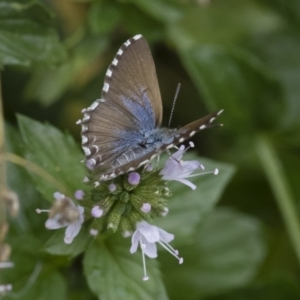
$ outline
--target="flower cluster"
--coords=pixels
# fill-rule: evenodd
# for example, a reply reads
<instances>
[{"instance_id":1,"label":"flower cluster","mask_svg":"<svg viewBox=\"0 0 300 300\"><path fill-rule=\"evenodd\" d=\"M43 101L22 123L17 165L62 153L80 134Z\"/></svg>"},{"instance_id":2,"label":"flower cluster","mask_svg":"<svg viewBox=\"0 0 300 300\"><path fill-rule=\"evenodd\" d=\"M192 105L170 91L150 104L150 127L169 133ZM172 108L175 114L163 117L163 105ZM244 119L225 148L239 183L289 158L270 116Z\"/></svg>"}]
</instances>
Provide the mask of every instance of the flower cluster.
<instances>
[{"instance_id":1,"label":"flower cluster","mask_svg":"<svg viewBox=\"0 0 300 300\"><path fill-rule=\"evenodd\" d=\"M177 181L186 185L195 191L196 185L187 179L192 177L210 173L217 175L219 171L216 169L211 172L203 172L204 166L197 161L183 161L182 158L187 149L182 145L177 151L168 158L164 166L161 170L157 170L150 164L141 170L136 171L121 175L111 180L101 182L97 181L100 175L90 170L90 175L83 180L91 186L90 190L87 194L80 190L75 192L75 198L81 202L77 207L71 199L57 192L54 195L56 200L50 210L46 210L49 214L49 217L45 224L47 229L55 229L66 227L64 243L71 243L75 237L79 232L84 220L90 220L90 235L95 237L105 230L110 229L114 231L120 230L124 237L132 236L132 245L129 252L133 253L136 252L139 245L141 250L144 270L144 280L148 280L145 257L156 258L157 254L156 242L168 251L182 263L183 259L179 256L179 252L170 246L170 242L174 239L174 235L167 232L151 224L156 216L166 216L168 213L168 202L167 198L172 195L168 186L168 181ZM37 210L38 212L45 211L45 210ZM199 171L196 175L194 171Z\"/></svg>"}]
</instances>

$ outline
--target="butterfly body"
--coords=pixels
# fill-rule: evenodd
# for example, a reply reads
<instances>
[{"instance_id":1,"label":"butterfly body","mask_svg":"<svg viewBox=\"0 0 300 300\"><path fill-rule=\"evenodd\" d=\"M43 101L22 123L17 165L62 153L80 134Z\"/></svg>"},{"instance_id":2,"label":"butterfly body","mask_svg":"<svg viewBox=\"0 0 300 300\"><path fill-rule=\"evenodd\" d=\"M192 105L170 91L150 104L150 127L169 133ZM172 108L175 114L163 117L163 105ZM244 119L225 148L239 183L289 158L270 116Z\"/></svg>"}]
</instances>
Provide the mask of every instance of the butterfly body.
<instances>
[{"instance_id":1,"label":"butterfly body","mask_svg":"<svg viewBox=\"0 0 300 300\"><path fill-rule=\"evenodd\" d=\"M86 165L99 174L99 181L109 180L121 174L134 170L147 163L157 155L165 150L173 147L194 135L198 131L210 127L212 122L222 111L214 113L178 129L161 128L162 112L162 103L154 64L149 47L145 39L139 34L124 43L117 53L106 73L101 99L96 100L91 106L83 110L83 119L76 122L82 126L82 147L86 157Z\"/></svg>"}]
</instances>

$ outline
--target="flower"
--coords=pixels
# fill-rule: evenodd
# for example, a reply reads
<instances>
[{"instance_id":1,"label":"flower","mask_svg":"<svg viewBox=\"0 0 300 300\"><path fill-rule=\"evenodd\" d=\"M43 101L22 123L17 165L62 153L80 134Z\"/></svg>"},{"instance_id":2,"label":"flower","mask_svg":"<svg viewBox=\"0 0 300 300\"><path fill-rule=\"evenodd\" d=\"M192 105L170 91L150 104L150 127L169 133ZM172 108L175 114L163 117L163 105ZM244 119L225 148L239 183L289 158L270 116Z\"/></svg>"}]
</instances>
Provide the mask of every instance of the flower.
<instances>
[{"instance_id":1,"label":"flower","mask_svg":"<svg viewBox=\"0 0 300 300\"><path fill-rule=\"evenodd\" d=\"M77 190L74 194L75 198L78 200L83 200L85 195L84 191L80 190Z\"/></svg>"},{"instance_id":2,"label":"flower","mask_svg":"<svg viewBox=\"0 0 300 300\"><path fill-rule=\"evenodd\" d=\"M216 169L212 172L208 172L196 174L190 174L198 169L204 170L204 166L197 161L186 161L180 160L185 152L185 146L181 145L179 149L173 154L170 157L166 162L164 167L159 174L162 175L162 179L170 181L171 180L175 180L180 182L188 186L195 191L196 185L186 179L192 177L211 173L218 174L218 169Z\"/></svg>"},{"instance_id":3,"label":"flower","mask_svg":"<svg viewBox=\"0 0 300 300\"><path fill-rule=\"evenodd\" d=\"M71 199L56 191L53 196L57 199L50 210L37 210L38 213L45 211L49 211L49 217L45 224L46 228L50 230L55 229L66 227L64 242L68 244L72 243L73 239L77 236L81 228L82 224L84 220L84 209L81 205L76 206Z\"/></svg>"},{"instance_id":4,"label":"flower","mask_svg":"<svg viewBox=\"0 0 300 300\"><path fill-rule=\"evenodd\" d=\"M143 203L141 207L141 211L145 213L149 213L151 210L151 205L149 203L145 202L146 203Z\"/></svg>"},{"instance_id":5,"label":"flower","mask_svg":"<svg viewBox=\"0 0 300 300\"><path fill-rule=\"evenodd\" d=\"M145 255L151 258L157 258L157 250L156 243L158 243L174 256L178 259L180 264L183 262L183 258L178 257L179 252L168 244L174 239L174 235L169 233L158 227L150 224L145 221L137 222L136 230L132 236L132 244L130 249L130 253L134 254L137 250L139 244L140 245L142 253L144 274L143 279L144 281L150 279L147 275L145 259Z\"/></svg>"},{"instance_id":6,"label":"flower","mask_svg":"<svg viewBox=\"0 0 300 300\"><path fill-rule=\"evenodd\" d=\"M103 209L100 208L99 205L97 205L93 207L91 211L91 215L95 218L100 218L103 214L104 213Z\"/></svg>"},{"instance_id":7,"label":"flower","mask_svg":"<svg viewBox=\"0 0 300 300\"><path fill-rule=\"evenodd\" d=\"M140 181L141 177L139 173L135 172L131 172L130 174L129 172L128 179L128 183L132 185L138 185Z\"/></svg>"}]
</instances>

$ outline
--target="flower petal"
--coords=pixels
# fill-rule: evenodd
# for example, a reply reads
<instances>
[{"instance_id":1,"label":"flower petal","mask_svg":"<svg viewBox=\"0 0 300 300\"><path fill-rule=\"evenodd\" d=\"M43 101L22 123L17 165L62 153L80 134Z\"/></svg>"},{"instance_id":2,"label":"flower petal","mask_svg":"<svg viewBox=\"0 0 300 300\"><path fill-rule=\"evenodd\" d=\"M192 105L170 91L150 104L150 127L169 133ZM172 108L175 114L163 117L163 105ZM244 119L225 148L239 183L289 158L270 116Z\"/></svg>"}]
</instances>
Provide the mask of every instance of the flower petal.
<instances>
[{"instance_id":1,"label":"flower petal","mask_svg":"<svg viewBox=\"0 0 300 300\"><path fill-rule=\"evenodd\" d=\"M190 173L201 168L201 164L197 161L193 160L195 161L182 161L181 164L182 165L184 170L184 174L189 173Z\"/></svg>"},{"instance_id":2,"label":"flower petal","mask_svg":"<svg viewBox=\"0 0 300 300\"><path fill-rule=\"evenodd\" d=\"M163 243L168 243L172 241L174 239L174 235L170 233L169 233L164 230L160 228L158 228L158 229L160 236L160 241L165 242Z\"/></svg>"},{"instance_id":3,"label":"flower petal","mask_svg":"<svg viewBox=\"0 0 300 300\"><path fill-rule=\"evenodd\" d=\"M188 186L192 189L195 190L197 186L188 180L183 178L180 178L176 179L176 180Z\"/></svg>"},{"instance_id":4,"label":"flower petal","mask_svg":"<svg viewBox=\"0 0 300 300\"><path fill-rule=\"evenodd\" d=\"M159 241L159 236L158 227L155 226L150 224L145 221L142 221L137 224L137 229L147 241L151 243Z\"/></svg>"},{"instance_id":5,"label":"flower petal","mask_svg":"<svg viewBox=\"0 0 300 300\"><path fill-rule=\"evenodd\" d=\"M139 240L140 236L140 233L137 231L135 231L132 236L131 242L132 244L130 250L130 252L131 254L136 252L137 250Z\"/></svg>"},{"instance_id":6,"label":"flower petal","mask_svg":"<svg viewBox=\"0 0 300 300\"><path fill-rule=\"evenodd\" d=\"M72 243L73 239L77 236L81 228L81 224L78 220L77 222L71 224L67 226L67 228L65 232L65 236L64 240L66 244L68 244Z\"/></svg>"},{"instance_id":7,"label":"flower petal","mask_svg":"<svg viewBox=\"0 0 300 300\"><path fill-rule=\"evenodd\" d=\"M70 223L67 222L63 223L58 221L58 218L50 218L46 221L45 226L46 228L50 230L55 229L57 229L65 227Z\"/></svg>"},{"instance_id":8,"label":"flower petal","mask_svg":"<svg viewBox=\"0 0 300 300\"><path fill-rule=\"evenodd\" d=\"M79 221L81 225L84 221L84 207L83 207L79 205L77 207L79 214Z\"/></svg>"},{"instance_id":9,"label":"flower petal","mask_svg":"<svg viewBox=\"0 0 300 300\"><path fill-rule=\"evenodd\" d=\"M143 247L143 250L145 254L146 255L151 258L156 258L157 256L157 248L156 243L150 243L146 241L144 241L145 247L144 249Z\"/></svg>"}]
</instances>

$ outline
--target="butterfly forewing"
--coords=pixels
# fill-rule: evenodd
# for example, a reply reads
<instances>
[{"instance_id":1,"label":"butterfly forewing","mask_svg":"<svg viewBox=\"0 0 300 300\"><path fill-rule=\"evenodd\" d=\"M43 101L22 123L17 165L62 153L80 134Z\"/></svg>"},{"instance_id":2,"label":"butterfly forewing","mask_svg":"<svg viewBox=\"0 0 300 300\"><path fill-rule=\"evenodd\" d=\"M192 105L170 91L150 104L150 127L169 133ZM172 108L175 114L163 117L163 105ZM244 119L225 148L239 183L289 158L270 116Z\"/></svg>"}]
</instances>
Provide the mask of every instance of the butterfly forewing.
<instances>
[{"instance_id":1,"label":"butterfly forewing","mask_svg":"<svg viewBox=\"0 0 300 300\"><path fill-rule=\"evenodd\" d=\"M125 114L130 114L130 116L133 120L138 117L130 108L137 106L137 108L133 110L139 110L139 104L149 116L155 120L155 128L161 124L162 116L162 103L154 62L148 45L145 39L140 35L136 35L136 36L126 41L118 51L113 61L107 70L104 85L102 92L102 98L112 101L117 106L122 109ZM139 127L144 124L137 123Z\"/></svg>"},{"instance_id":2,"label":"butterfly forewing","mask_svg":"<svg viewBox=\"0 0 300 300\"><path fill-rule=\"evenodd\" d=\"M139 143L145 132L152 130L161 123L162 115L162 103L154 64L148 44L141 35L138 35L126 41L120 48L108 69L106 73L101 99L95 101L90 107L83 111L84 116L80 123L82 124L82 141L83 149L87 158L87 164L92 168L99 168L105 170L109 170L113 161L121 154L133 145Z\"/></svg>"}]
</instances>

